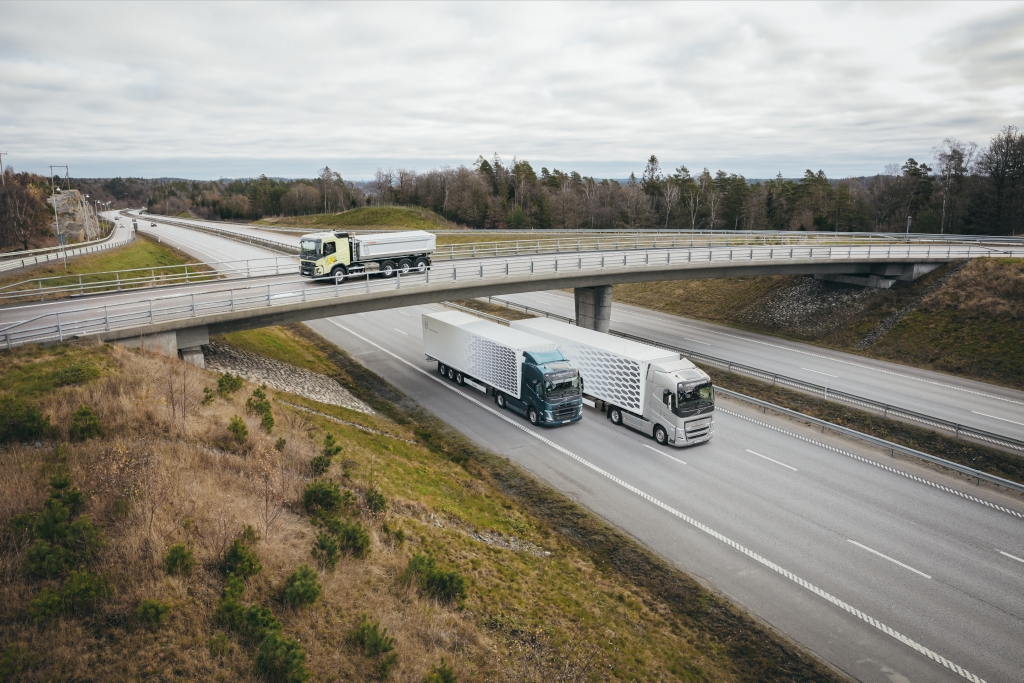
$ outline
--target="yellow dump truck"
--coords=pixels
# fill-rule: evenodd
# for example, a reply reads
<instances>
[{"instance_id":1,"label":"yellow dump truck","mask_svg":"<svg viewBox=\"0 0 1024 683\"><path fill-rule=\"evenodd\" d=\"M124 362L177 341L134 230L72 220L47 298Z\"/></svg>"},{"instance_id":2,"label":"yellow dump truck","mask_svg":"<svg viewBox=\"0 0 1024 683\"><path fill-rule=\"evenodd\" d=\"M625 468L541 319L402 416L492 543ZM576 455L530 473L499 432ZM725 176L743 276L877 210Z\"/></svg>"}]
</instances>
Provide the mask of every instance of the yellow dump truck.
<instances>
[{"instance_id":1,"label":"yellow dump truck","mask_svg":"<svg viewBox=\"0 0 1024 683\"><path fill-rule=\"evenodd\" d=\"M404 231L364 235L351 235L346 232L323 232L304 235L300 241L300 275L318 279L330 278L340 282L347 277L375 272L387 277L393 276L396 272L404 275L413 272L424 272L430 267L432 253L436 250L436 238L434 234L423 231Z\"/></svg>"}]
</instances>

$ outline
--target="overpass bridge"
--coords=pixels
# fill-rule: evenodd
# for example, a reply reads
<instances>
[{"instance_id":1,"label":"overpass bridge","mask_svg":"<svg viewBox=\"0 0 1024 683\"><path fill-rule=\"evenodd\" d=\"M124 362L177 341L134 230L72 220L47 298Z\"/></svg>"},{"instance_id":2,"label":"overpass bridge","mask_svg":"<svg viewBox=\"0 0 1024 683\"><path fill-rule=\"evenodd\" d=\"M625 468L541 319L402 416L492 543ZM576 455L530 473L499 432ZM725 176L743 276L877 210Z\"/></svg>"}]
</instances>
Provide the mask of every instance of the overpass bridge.
<instances>
[{"instance_id":1,"label":"overpass bridge","mask_svg":"<svg viewBox=\"0 0 1024 683\"><path fill-rule=\"evenodd\" d=\"M811 275L825 278L910 279L950 261L963 259L1024 256L1024 245L984 246L969 242L919 243L914 241L877 244L822 244L817 239L806 243L645 248L527 254L435 262L428 271L385 279L369 275L342 282L315 282L295 276L245 279L242 283L218 281L173 288L165 293L143 290L118 293L116 300L96 296L18 307L19 320L0 323L0 349L28 343L49 343L73 339L92 338L141 346L202 363L201 345L213 334L434 302L544 290L572 288L576 291L576 322L592 329L607 330L611 307L611 285L665 280L774 275Z\"/></svg>"}]
</instances>

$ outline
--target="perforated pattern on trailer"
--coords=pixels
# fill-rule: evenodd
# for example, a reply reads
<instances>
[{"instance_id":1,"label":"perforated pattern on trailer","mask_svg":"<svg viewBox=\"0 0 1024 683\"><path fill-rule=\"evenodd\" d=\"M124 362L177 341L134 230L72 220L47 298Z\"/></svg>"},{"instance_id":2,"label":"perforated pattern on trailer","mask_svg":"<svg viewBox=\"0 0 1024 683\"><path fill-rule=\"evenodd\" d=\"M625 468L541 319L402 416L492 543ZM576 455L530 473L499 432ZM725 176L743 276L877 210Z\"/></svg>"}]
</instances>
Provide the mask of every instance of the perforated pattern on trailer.
<instances>
[{"instance_id":1,"label":"perforated pattern on trailer","mask_svg":"<svg viewBox=\"0 0 1024 683\"><path fill-rule=\"evenodd\" d=\"M605 352L585 345L563 342L558 344L577 367L583 380L585 393L597 396L622 408L634 412L640 412L641 408L640 366L637 362L612 353Z\"/></svg>"},{"instance_id":2,"label":"perforated pattern on trailer","mask_svg":"<svg viewBox=\"0 0 1024 683\"><path fill-rule=\"evenodd\" d=\"M468 367L472 368L479 379L511 395L518 395L517 363L514 351L508 347L500 345L489 340L474 336L470 339L469 350Z\"/></svg>"}]
</instances>

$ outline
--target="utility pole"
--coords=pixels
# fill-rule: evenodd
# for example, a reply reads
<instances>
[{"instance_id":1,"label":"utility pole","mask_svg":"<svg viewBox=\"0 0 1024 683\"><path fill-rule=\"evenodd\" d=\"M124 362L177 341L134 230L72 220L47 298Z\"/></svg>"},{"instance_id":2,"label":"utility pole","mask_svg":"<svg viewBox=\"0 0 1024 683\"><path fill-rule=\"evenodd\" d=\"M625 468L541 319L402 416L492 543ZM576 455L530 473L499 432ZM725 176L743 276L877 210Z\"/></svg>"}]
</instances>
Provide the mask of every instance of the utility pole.
<instances>
[{"instance_id":1,"label":"utility pole","mask_svg":"<svg viewBox=\"0 0 1024 683\"><path fill-rule=\"evenodd\" d=\"M0 186L5 186L5 175L2 160L2 156L10 154L6 152L0 152Z\"/></svg>"},{"instance_id":2,"label":"utility pole","mask_svg":"<svg viewBox=\"0 0 1024 683\"><path fill-rule=\"evenodd\" d=\"M909 231L911 227L912 217L908 214L906 232L905 237L905 241L909 241Z\"/></svg>"},{"instance_id":3,"label":"utility pole","mask_svg":"<svg viewBox=\"0 0 1024 683\"><path fill-rule=\"evenodd\" d=\"M53 181L54 174L53 173L53 168L64 168L67 176L69 177L69 168L65 165L50 165L51 194L55 216L55 225L59 243L62 248L62 252L64 263L65 271L67 270L66 255L66 248L63 237L60 232L59 227L59 214L55 197L55 187Z\"/></svg>"}]
</instances>

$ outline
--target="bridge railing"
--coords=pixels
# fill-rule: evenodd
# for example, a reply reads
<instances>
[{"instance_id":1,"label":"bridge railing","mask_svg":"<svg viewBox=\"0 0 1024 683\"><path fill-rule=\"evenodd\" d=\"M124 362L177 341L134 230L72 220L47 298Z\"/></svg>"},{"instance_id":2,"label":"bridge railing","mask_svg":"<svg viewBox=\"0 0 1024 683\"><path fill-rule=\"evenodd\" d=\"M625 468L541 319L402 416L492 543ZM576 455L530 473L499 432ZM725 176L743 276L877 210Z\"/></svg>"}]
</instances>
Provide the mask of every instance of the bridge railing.
<instances>
[{"instance_id":1,"label":"bridge railing","mask_svg":"<svg viewBox=\"0 0 1024 683\"><path fill-rule=\"evenodd\" d=\"M122 246L135 240L134 231L129 230L127 236L119 239L113 239L117 232L116 225L110 235L102 239L91 242L72 244L36 250L17 252L10 252L0 255L0 272L10 270L58 261L64 258L94 253Z\"/></svg>"},{"instance_id":2,"label":"bridge railing","mask_svg":"<svg viewBox=\"0 0 1024 683\"><path fill-rule=\"evenodd\" d=\"M185 291L147 299L91 306L44 314L0 328L0 348L33 342L60 341L75 336L253 308L269 308L309 301L328 301L370 293L459 282L478 283L513 278L588 274L633 268L687 269L719 264L758 264L798 261L802 263L855 261L859 263L877 261L882 263L895 259L951 259L1002 256L1008 252L972 245L935 245L890 244L875 246L758 246L586 252L461 261L435 262L426 272L388 278L368 274L353 281L314 282L305 278L234 287Z\"/></svg>"}]
</instances>

